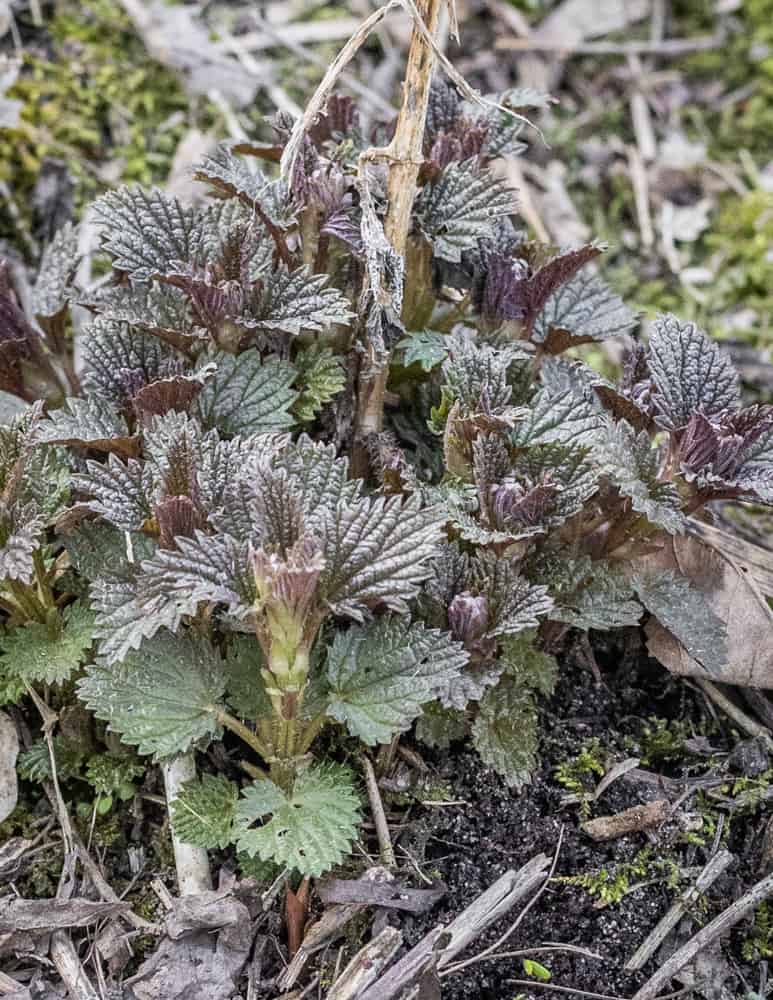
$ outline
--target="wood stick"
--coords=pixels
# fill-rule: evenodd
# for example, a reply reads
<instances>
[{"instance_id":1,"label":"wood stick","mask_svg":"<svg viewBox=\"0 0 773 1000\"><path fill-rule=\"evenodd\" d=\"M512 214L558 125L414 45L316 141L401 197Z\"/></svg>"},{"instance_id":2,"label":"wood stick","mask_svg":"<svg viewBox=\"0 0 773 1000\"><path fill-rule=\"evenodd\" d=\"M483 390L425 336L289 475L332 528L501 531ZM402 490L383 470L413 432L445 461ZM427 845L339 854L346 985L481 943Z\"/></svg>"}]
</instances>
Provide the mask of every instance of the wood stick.
<instances>
[{"instance_id":1,"label":"wood stick","mask_svg":"<svg viewBox=\"0 0 773 1000\"><path fill-rule=\"evenodd\" d=\"M174 829L170 825L180 896L203 892L213 888L207 850L183 842L174 834ZM193 750L168 761L163 762L161 766L167 798L167 808L171 810L171 805L184 783L197 777Z\"/></svg>"},{"instance_id":2,"label":"wood stick","mask_svg":"<svg viewBox=\"0 0 773 1000\"><path fill-rule=\"evenodd\" d=\"M653 1000L675 975L699 953L722 934L729 930L760 903L773 893L773 873L756 884L746 893L723 911L713 920L692 937L688 942L666 961L634 996L632 1000Z\"/></svg>"},{"instance_id":3,"label":"wood stick","mask_svg":"<svg viewBox=\"0 0 773 1000\"><path fill-rule=\"evenodd\" d=\"M99 996L86 974L78 956L69 934L66 930L58 930L51 934L49 949L49 954L72 1000L99 1000Z\"/></svg>"},{"instance_id":4,"label":"wood stick","mask_svg":"<svg viewBox=\"0 0 773 1000\"><path fill-rule=\"evenodd\" d=\"M625 965L625 970L631 972L639 971L646 963L676 926L680 920L702 893L706 891L727 868L734 859L734 855L726 850L722 850L709 860L693 886L689 888L677 899Z\"/></svg>"},{"instance_id":5,"label":"wood stick","mask_svg":"<svg viewBox=\"0 0 773 1000\"><path fill-rule=\"evenodd\" d=\"M382 930L380 934L357 952L334 983L327 995L327 1000L353 1000L361 995L363 991L372 985L400 948L403 938L402 934L398 929L388 926Z\"/></svg>"},{"instance_id":6,"label":"wood stick","mask_svg":"<svg viewBox=\"0 0 773 1000\"><path fill-rule=\"evenodd\" d=\"M545 854L538 854L518 871L509 870L448 925L436 927L367 990L357 1000L391 1000L418 980L432 962L436 960L438 970L448 964L483 932L525 897L529 897L547 879L550 860Z\"/></svg>"},{"instance_id":7,"label":"wood stick","mask_svg":"<svg viewBox=\"0 0 773 1000\"><path fill-rule=\"evenodd\" d=\"M695 678L696 682L711 701L725 712L736 725L749 736L762 738L769 750L773 750L773 738L771 731L751 718L718 688L711 682L702 678Z\"/></svg>"},{"instance_id":8,"label":"wood stick","mask_svg":"<svg viewBox=\"0 0 773 1000\"><path fill-rule=\"evenodd\" d=\"M720 35L702 36L683 39L666 39L660 42L644 41L622 42L574 42L567 40L541 38L534 35L527 38L501 38L497 40L495 47L501 50L535 52L554 52L570 55L632 55L679 56L687 53L712 50L721 46L725 40Z\"/></svg>"},{"instance_id":9,"label":"wood stick","mask_svg":"<svg viewBox=\"0 0 773 1000\"><path fill-rule=\"evenodd\" d=\"M668 818L671 811L670 803L665 798L651 802L635 806L613 815L600 817L581 823L581 829L596 842L612 840L636 832L644 831L660 825Z\"/></svg>"},{"instance_id":10,"label":"wood stick","mask_svg":"<svg viewBox=\"0 0 773 1000\"><path fill-rule=\"evenodd\" d=\"M396 862L389 829L383 806L373 765L367 756L362 756L367 791L379 845L381 862L388 868L393 868Z\"/></svg>"}]
</instances>

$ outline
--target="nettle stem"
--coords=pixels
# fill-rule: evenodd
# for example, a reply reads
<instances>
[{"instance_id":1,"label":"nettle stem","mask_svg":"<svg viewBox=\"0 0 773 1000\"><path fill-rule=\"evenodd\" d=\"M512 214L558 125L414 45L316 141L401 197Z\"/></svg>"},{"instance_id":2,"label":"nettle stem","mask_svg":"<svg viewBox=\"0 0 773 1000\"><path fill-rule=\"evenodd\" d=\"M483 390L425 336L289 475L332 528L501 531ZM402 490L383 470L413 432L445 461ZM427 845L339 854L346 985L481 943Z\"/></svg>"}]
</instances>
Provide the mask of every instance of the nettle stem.
<instances>
[{"instance_id":1,"label":"nettle stem","mask_svg":"<svg viewBox=\"0 0 773 1000\"><path fill-rule=\"evenodd\" d=\"M423 160L423 143L432 72L435 60L434 52L418 27L414 25L403 86L402 102L393 138L385 149L371 151L372 159L385 159L388 163L387 191L388 204L384 227L386 236L396 253L404 260L418 176ZM374 373L360 376L359 383L353 461L353 471L357 476L366 473L369 466L366 441L369 437L382 431L385 392L389 371L388 356ZM417 7L430 35L435 36L443 0L418 0Z\"/></svg>"}]
</instances>

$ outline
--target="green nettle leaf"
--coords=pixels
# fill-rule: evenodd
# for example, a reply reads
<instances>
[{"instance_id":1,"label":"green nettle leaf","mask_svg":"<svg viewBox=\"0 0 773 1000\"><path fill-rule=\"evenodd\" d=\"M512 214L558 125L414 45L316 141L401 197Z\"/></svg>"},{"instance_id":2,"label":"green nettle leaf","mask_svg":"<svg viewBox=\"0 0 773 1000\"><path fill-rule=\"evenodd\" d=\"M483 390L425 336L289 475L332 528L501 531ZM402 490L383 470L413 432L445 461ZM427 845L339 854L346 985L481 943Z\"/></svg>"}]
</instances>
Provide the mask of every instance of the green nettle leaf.
<instances>
[{"instance_id":1,"label":"green nettle leaf","mask_svg":"<svg viewBox=\"0 0 773 1000\"><path fill-rule=\"evenodd\" d=\"M337 633L328 652L326 668L330 691L327 714L346 725L350 733L369 745L388 742L395 733L406 731L422 710L422 705L433 700L441 688L453 681L468 661L469 655L461 644L439 630L426 628L421 621L411 624L405 619L389 616L368 625Z\"/></svg>"},{"instance_id":2,"label":"green nettle leaf","mask_svg":"<svg viewBox=\"0 0 773 1000\"><path fill-rule=\"evenodd\" d=\"M333 400L346 386L346 374L340 360L330 348L316 344L299 352L293 362L298 372L297 383L300 393L293 409L299 421L308 422L313 421L323 406Z\"/></svg>"},{"instance_id":3,"label":"green nettle leaf","mask_svg":"<svg viewBox=\"0 0 773 1000\"><path fill-rule=\"evenodd\" d=\"M550 616L552 620L564 622L577 628L602 630L637 625L642 615L642 606L635 600L633 585L625 574L603 562L584 557L573 560L557 556L549 570L551 581L557 592L555 596L556 605Z\"/></svg>"},{"instance_id":4,"label":"green nettle leaf","mask_svg":"<svg viewBox=\"0 0 773 1000\"><path fill-rule=\"evenodd\" d=\"M610 288L593 272L587 269L580 272L553 292L535 321L533 332L533 341L543 344L550 353L558 353L569 347L593 341L601 341L628 333L636 324L637 317Z\"/></svg>"},{"instance_id":5,"label":"green nettle leaf","mask_svg":"<svg viewBox=\"0 0 773 1000\"><path fill-rule=\"evenodd\" d=\"M665 315L655 321L649 343L648 364L654 386L653 401L659 413L658 422L667 429L679 429L685 427L694 413L699 410L707 417L738 407L740 400L739 380L729 355L692 322L680 322L675 316Z\"/></svg>"},{"instance_id":6,"label":"green nettle leaf","mask_svg":"<svg viewBox=\"0 0 773 1000\"><path fill-rule=\"evenodd\" d=\"M218 653L206 640L187 633L176 635L163 631L144 643L139 651L129 653L121 663L109 665L103 662L90 665L78 685L78 692L85 705L99 718L108 721L110 730L119 733L125 743L137 746L140 753L151 754L157 760L185 752L197 742L214 738L221 732L217 718L225 691L225 679L222 662Z\"/></svg>"},{"instance_id":7,"label":"green nettle leaf","mask_svg":"<svg viewBox=\"0 0 773 1000\"><path fill-rule=\"evenodd\" d=\"M237 807L236 828L238 835L238 850L310 876L318 877L343 860L356 836L360 818L359 798L353 785L350 772L339 765L314 765L297 775L291 794L287 794L269 779L258 780L244 789ZM258 820L264 820L261 826L253 829L252 824Z\"/></svg>"},{"instance_id":8,"label":"green nettle leaf","mask_svg":"<svg viewBox=\"0 0 773 1000\"><path fill-rule=\"evenodd\" d=\"M295 337L303 331L324 332L333 325L348 323L352 316L348 299L336 288L328 284L327 274L314 275L303 267L290 272L282 267L264 281L260 289L248 303L244 312L233 320L246 329L266 334L278 331Z\"/></svg>"},{"instance_id":9,"label":"green nettle leaf","mask_svg":"<svg viewBox=\"0 0 773 1000\"><path fill-rule=\"evenodd\" d=\"M78 264L78 231L71 223L67 223L55 235L42 255L38 277L32 292L32 308L35 315L41 322L58 316L66 307L70 298L70 283Z\"/></svg>"},{"instance_id":10,"label":"green nettle leaf","mask_svg":"<svg viewBox=\"0 0 773 1000\"><path fill-rule=\"evenodd\" d=\"M455 263L461 260L462 253L476 248L479 240L494 237L495 220L513 214L516 210L515 194L505 181L486 169L481 169L473 158L462 162L452 162L445 167L435 183L428 186L420 198L417 208L421 228L432 243L435 256Z\"/></svg>"},{"instance_id":11,"label":"green nettle leaf","mask_svg":"<svg viewBox=\"0 0 773 1000\"><path fill-rule=\"evenodd\" d=\"M604 425L604 417L591 400L583 398L573 387L556 393L544 388L537 394L526 419L517 424L512 434L512 443L518 447L555 443L563 445L591 446Z\"/></svg>"},{"instance_id":12,"label":"green nettle leaf","mask_svg":"<svg viewBox=\"0 0 773 1000\"><path fill-rule=\"evenodd\" d=\"M225 849L233 840L233 826L238 798L238 785L220 776L204 774L184 784L172 804L172 823L176 836L185 843L208 849Z\"/></svg>"},{"instance_id":13,"label":"green nettle leaf","mask_svg":"<svg viewBox=\"0 0 773 1000\"><path fill-rule=\"evenodd\" d=\"M77 601L63 610L60 619L48 625L34 622L15 629L0 638L0 660L3 664L3 668L28 684L38 683L54 684L65 682L80 667L92 645L94 633L94 613Z\"/></svg>"},{"instance_id":14,"label":"green nettle leaf","mask_svg":"<svg viewBox=\"0 0 773 1000\"><path fill-rule=\"evenodd\" d=\"M100 290L98 297L87 304L97 310L102 321L121 324L147 332L176 348L186 349L205 337L204 331L195 327L190 312L190 300L182 289L168 285L134 283L125 285L109 286ZM137 340L137 333L132 331L131 340Z\"/></svg>"},{"instance_id":15,"label":"green nettle leaf","mask_svg":"<svg viewBox=\"0 0 773 1000\"><path fill-rule=\"evenodd\" d=\"M464 712L453 708L447 708L437 702L432 702L424 707L423 714L417 719L415 730L417 739L428 746L446 750L452 742L464 739L468 730L466 717Z\"/></svg>"},{"instance_id":16,"label":"green nettle leaf","mask_svg":"<svg viewBox=\"0 0 773 1000\"><path fill-rule=\"evenodd\" d=\"M447 339L444 334L430 330L424 330L409 333L396 344L396 348L403 350L403 363L407 366L418 363L423 371L428 372L439 366L446 358L448 354Z\"/></svg>"},{"instance_id":17,"label":"green nettle leaf","mask_svg":"<svg viewBox=\"0 0 773 1000\"><path fill-rule=\"evenodd\" d=\"M260 670L265 666L264 656L255 636L251 634L234 636L229 645L224 663L228 704L240 718L255 720L271 716L272 708Z\"/></svg>"},{"instance_id":18,"label":"green nettle leaf","mask_svg":"<svg viewBox=\"0 0 773 1000\"><path fill-rule=\"evenodd\" d=\"M660 455L645 430L637 434L625 420L615 423L608 423L604 434L597 443L594 454L600 464L599 471L608 476L623 495L630 498L633 509L642 514L652 523L673 534L684 532L686 522L681 510L682 500L677 488L671 482L664 482L659 479Z\"/></svg>"},{"instance_id":19,"label":"green nettle leaf","mask_svg":"<svg viewBox=\"0 0 773 1000\"><path fill-rule=\"evenodd\" d=\"M504 674L496 686L488 689L481 699L472 730L473 742L484 763L493 768L503 777L509 786L519 788L531 780L531 774L536 766L537 734L537 713L531 696L516 677Z\"/></svg>"},{"instance_id":20,"label":"green nettle leaf","mask_svg":"<svg viewBox=\"0 0 773 1000\"><path fill-rule=\"evenodd\" d=\"M73 569L90 583L100 577L130 574L129 564L133 559L138 561L151 555L155 547L153 541L146 536L138 533L127 533L105 522L97 521L84 521L70 534L64 536L63 541Z\"/></svg>"},{"instance_id":21,"label":"green nettle leaf","mask_svg":"<svg viewBox=\"0 0 773 1000\"><path fill-rule=\"evenodd\" d=\"M640 599L648 611L669 631L679 640L693 658L709 672L719 673L727 662L727 626L711 609L702 593L685 578L668 571L655 574L633 576L633 583Z\"/></svg>"},{"instance_id":22,"label":"green nettle leaf","mask_svg":"<svg viewBox=\"0 0 773 1000\"><path fill-rule=\"evenodd\" d=\"M224 434L240 434L244 435L273 432L290 427L295 422L290 410L298 395L291 387L297 374L291 365L273 357L263 362L257 350L251 349L238 356L220 353L213 357L218 369L207 383L199 399L199 410L203 424L216 427Z\"/></svg>"},{"instance_id":23,"label":"green nettle leaf","mask_svg":"<svg viewBox=\"0 0 773 1000\"><path fill-rule=\"evenodd\" d=\"M103 231L103 247L113 258L113 266L138 282L185 273L186 265L196 259L201 246L201 228L194 210L182 206L180 202L157 189L146 191L140 188L123 187L99 197L92 207Z\"/></svg>"},{"instance_id":24,"label":"green nettle leaf","mask_svg":"<svg viewBox=\"0 0 773 1000\"><path fill-rule=\"evenodd\" d=\"M103 451L128 452L132 450L132 439L125 418L108 403L95 395L84 399L78 398L67 399L62 409L51 412L48 419L41 422L38 431L40 441L46 443L75 445Z\"/></svg>"},{"instance_id":25,"label":"green nettle leaf","mask_svg":"<svg viewBox=\"0 0 773 1000\"><path fill-rule=\"evenodd\" d=\"M554 657L536 648L533 635L522 633L516 637L503 637L501 657L506 666L506 674L515 679L524 691L530 689L544 696L552 695L558 675L558 665Z\"/></svg>"}]
</instances>

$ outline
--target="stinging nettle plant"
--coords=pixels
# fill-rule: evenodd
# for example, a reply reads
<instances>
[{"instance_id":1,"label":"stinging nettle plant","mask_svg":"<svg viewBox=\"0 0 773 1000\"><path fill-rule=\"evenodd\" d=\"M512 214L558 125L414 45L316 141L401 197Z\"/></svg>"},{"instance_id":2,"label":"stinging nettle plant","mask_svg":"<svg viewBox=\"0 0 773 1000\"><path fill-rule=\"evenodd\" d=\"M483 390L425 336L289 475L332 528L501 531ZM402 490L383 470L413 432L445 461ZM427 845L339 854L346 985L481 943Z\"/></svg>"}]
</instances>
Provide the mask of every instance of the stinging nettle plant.
<instances>
[{"instance_id":1,"label":"stinging nettle plant","mask_svg":"<svg viewBox=\"0 0 773 1000\"><path fill-rule=\"evenodd\" d=\"M636 626L649 612L699 670L719 671L726 657L725 626L700 590L659 556L706 504L719 499L773 503L773 409L741 406L737 376L725 354L696 327L668 315L655 321L647 346L631 341L638 320L595 272L600 244L567 249L538 245L518 229L516 197L496 170L496 160L523 150L525 112L545 99L520 91L483 104L466 101L453 84L437 79L424 97L427 121L410 133L419 155L405 180L405 114L386 148L370 148L350 98L331 96L311 123L274 119L275 142L224 145L196 169L213 198L193 209L158 190L119 188L94 205L110 270L89 292L73 288L73 253L48 252L39 281L48 302L35 327L6 286L2 363L5 390L30 399L33 366L50 371L47 415L36 405L3 431L3 609L8 616L5 644L32 643L33 622L78 648L62 671L20 678L60 683L77 676L78 696L128 744L161 761L202 748L229 729L254 752L243 787L223 775L205 775L183 787L172 815L177 837L204 848L228 847L315 876L342 860L358 831L359 795L343 754L318 760L315 741L324 728L337 725L368 747L384 746L416 723L417 737L439 747L468 733L482 758L516 788L528 781L537 746L536 698L553 690L558 654L569 631ZM603 378L567 350L620 335L632 343L619 384ZM78 376L60 359L71 299L91 310ZM68 464L74 470L66 513L48 483ZM394 218L397 180L409 192ZM69 229L54 246L72 245Z\"/></svg>"}]
</instances>

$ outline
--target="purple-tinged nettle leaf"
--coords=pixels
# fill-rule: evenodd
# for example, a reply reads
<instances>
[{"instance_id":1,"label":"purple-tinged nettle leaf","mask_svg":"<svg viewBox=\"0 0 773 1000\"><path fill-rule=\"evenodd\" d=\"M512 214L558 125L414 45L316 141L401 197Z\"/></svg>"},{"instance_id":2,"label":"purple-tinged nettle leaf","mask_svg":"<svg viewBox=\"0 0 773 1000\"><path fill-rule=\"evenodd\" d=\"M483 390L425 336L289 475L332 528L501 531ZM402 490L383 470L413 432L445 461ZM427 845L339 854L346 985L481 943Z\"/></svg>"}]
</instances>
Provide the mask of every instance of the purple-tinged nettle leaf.
<instances>
[{"instance_id":1,"label":"purple-tinged nettle leaf","mask_svg":"<svg viewBox=\"0 0 773 1000\"><path fill-rule=\"evenodd\" d=\"M740 397L738 376L728 355L692 322L683 323L671 315L665 315L655 321L649 343L648 364L654 388L652 397L659 425L669 430L678 431L686 427L693 414L698 410L709 418L729 409L737 409Z\"/></svg>"},{"instance_id":2,"label":"purple-tinged nettle leaf","mask_svg":"<svg viewBox=\"0 0 773 1000\"><path fill-rule=\"evenodd\" d=\"M193 538L176 537L174 550L158 550L150 559L142 561L138 587L138 601L141 606L179 608L181 614L192 614L199 603L223 603L233 613L241 615L250 609L255 599L255 581L250 561L248 542L238 542L230 536L222 534L212 536L196 529Z\"/></svg>"},{"instance_id":3,"label":"purple-tinged nettle leaf","mask_svg":"<svg viewBox=\"0 0 773 1000\"><path fill-rule=\"evenodd\" d=\"M153 478L150 469L131 457L125 463L113 454L109 454L107 463L100 463L90 460L86 463L86 472L73 476L73 486L87 495L86 507L120 529L130 531L141 531L152 515Z\"/></svg>"},{"instance_id":4,"label":"purple-tinged nettle leaf","mask_svg":"<svg viewBox=\"0 0 773 1000\"><path fill-rule=\"evenodd\" d=\"M136 457L138 450L138 441L129 431L125 418L108 402L96 396L90 396L83 399L77 398L67 399L62 409L51 412L48 417L39 424L37 434L41 443L74 445Z\"/></svg>"},{"instance_id":5,"label":"purple-tinged nettle leaf","mask_svg":"<svg viewBox=\"0 0 773 1000\"><path fill-rule=\"evenodd\" d=\"M141 188L123 187L104 195L95 202L93 208L103 234L103 248L113 257L113 266L137 281L147 281L154 278L164 279L185 274L187 266L198 258L201 250L202 230L196 211L182 206L178 200L156 189L147 192Z\"/></svg>"},{"instance_id":6,"label":"purple-tinged nettle leaf","mask_svg":"<svg viewBox=\"0 0 773 1000\"><path fill-rule=\"evenodd\" d=\"M199 506L189 496L170 496L154 504L154 516L158 531L160 549L166 550L176 548L176 539L183 537L190 538L194 537L196 531L204 528L204 519Z\"/></svg>"},{"instance_id":7,"label":"purple-tinged nettle leaf","mask_svg":"<svg viewBox=\"0 0 773 1000\"><path fill-rule=\"evenodd\" d=\"M432 82L427 110L426 123L426 134L430 139L442 132L449 131L453 129L461 113L462 101L457 89L442 74L437 74Z\"/></svg>"},{"instance_id":8,"label":"purple-tinged nettle leaf","mask_svg":"<svg viewBox=\"0 0 773 1000\"><path fill-rule=\"evenodd\" d=\"M284 649L295 649L300 642L310 646L314 638L322 616L317 606L317 584L324 565L324 560L314 539L309 536L302 536L288 549L284 557L275 552L270 553L261 548L251 551L250 555L256 590L257 634L268 658L273 643Z\"/></svg>"},{"instance_id":9,"label":"purple-tinged nettle leaf","mask_svg":"<svg viewBox=\"0 0 773 1000\"><path fill-rule=\"evenodd\" d=\"M318 147L329 141L340 142L351 134L357 134L359 127L359 112L352 98L347 95L331 94L327 99L324 112L320 115L308 131L308 135Z\"/></svg>"},{"instance_id":10,"label":"purple-tinged nettle leaf","mask_svg":"<svg viewBox=\"0 0 773 1000\"><path fill-rule=\"evenodd\" d=\"M540 618L548 614L554 605L546 586L531 585L528 580L520 575L517 564L506 558L498 558L486 552L477 554L472 564L472 574L473 590L487 597L489 609L489 624L487 635L492 638L507 635L512 635L530 628L537 627Z\"/></svg>"},{"instance_id":11,"label":"purple-tinged nettle leaf","mask_svg":"<svg viewBox=\"0 0 773 1000\"><path fill-rule=\"evenodd\" d=\"M349 463L345 456L337 457L335 446L314 441L304 433L293 445L280 452L276 457L274 468L286 472L305 513L311 516L321 509L334 510L341 504L354 502L360 496L361 482L349 478Z\"/></svg>"},{"instance_id":12,"label":"purple-tinged nettle leaf","mask_svg":"<svg viewBox=\"0 0 773 1000\"><path fill-rule=\"evenodd\" d=\"M647 350L643 345L637 343L623 355L622 378L618 385L599 377L592 386L593 391L605 409L617 420L624 418L637 432L652 428L655 409L653 402L653 383L650 377Z\"/></svg>"},{"instance_id":13,"label":"purple-tinged nettle leaf","mask_svg":"<svg viewBox=\"0 0 773 1000\"><path fill-rule=\"evenodd\" d=\"M422 706L436 698L439 692L455 679L469 659L464 647L444 632L394 616L385 616L364 626L354 626L346 631L338 631L327 653L326 676L329 686L327 714L346 726L350 733L371 746L387 742L397 733L406 731L422 712Z\"/></svg>"},{"instance_id":14,"label":"purple-tinged nettle leaf","mask_svg":"<svg viewBox=\"0 0 773 1000\"><path fill-rule=\"evenodd\" d=\"M769 443L773 435L773 407L756 405L743 410L722 413L710 419L699 412L692 416L679 441L678 450L680 469L685 479L708 500L713 497L738 498L773 503L773 451Z\"/></svg>"},{"instance_id":15,"label":"purple-tinged nettle leaf","mask_svg":"<svg viewBox=\"0 0 773 1000\"><path fill-rule=\"evenodd\" d=\"M140 388L132 397L131 404L140 424L146 427L150 425L154 417L159 417L171 412L186 413L190 411L206 384L214 374L214 365L210 364L190 374L177 374L156 380Z\"/></svg>"},{"instance_id":16,"label":"purple-tinged nettle leaf","mask_svg":"<svg viewBox=\"0 0 773 1000\"><path fill-rule=\"evenodd\" d=\"M222 433L245 435L272 432L289 428L295 421L289 409L299 396L291 387L297 376L295 368L288 363L271 357L264 362L257 351L253 349L236 356L220 352L213 356L216 371L205 387L199 400L198 408L202 421L206 426L217 427Z\"/></svg>"},{"instance_id":17,"label":"purple-tinged nettle leaf","mask_svg":"<svg viewBox=\"0 0 773 1000\"><path fill-rule=\"evenodd\" d=\"M246 159L236 155L228 145L220 144L212 155L207 155L194 169L194 178L209 184L221 195L238 198L251 209L264 198L270 181Z\"/></svg>"},{"instance_id":18,"label":"purple-tinged nettle leaf","mask_svg":"<svg viewBox=\"0 0 773 1000\"><path fill-rule=\"evenodd\" d=\"M210 740L220 733L217 714L226 690L223 666L219 653L209 642L188 632L176 636L164 631L145 644L140 652L131 653L118 665L99 662L89 666L78 686L79 695L86 705L129 745L136 745L140 753L153 755L156 760L167 758L184 752L201 740Z\"/></svg>"},{"instance_id":19,"label":"purple-tinged nettle leaf","mask_svg":"<svg viewBox=\"0 0 773 1000\"><path fill-rule=\"evenodd\" d=\"M443 362L442 371L445 387L451 398L458 401L466 414L482 413L501 414L510 412L513 416L516 409L508 410L513 391L509 378L511 367L528 356L518 344L498 349L485 344L477 344L470 336L460 335L447 338L447 359Z\"/></svg>"},{"instance_id":20,"label":"purple-tinged nettle leaf","mask_svg":"<svg viewBox=\"0 0 773 1000\"><path fill-rule=\"evenodd\" d=\"M419 600L424 617L430 624L445 627L447 622L447 611L455 596L468 589L470 582L470 558L468 554L461 551L456 544L445 543L440 545L436 555L430 563L431 574L424 585Z\"/></svg>"},{"instance_id":21,"label":"purple-tinged nettle leaf","mask_svg":"<svg viewBox=\"0 0 773 1000\"><path fill-rule=\"evenodd\" d=\"M463 253L475 249L479 240L493 237L494 223L499 218L511 215L516 211L515 194L504 181L485 168L480 168L473 158L461 163L453 162L443 169L434 183L424 190L418 201L417 212L420 227L432 244L435 256L453 263L460 263Z\"/></svg>"},{"instance_id":22,"label":"purple-tinged nettle leaf","mask_svg":"<svg viewBox=\"0 0 773 1000\"><path fill-rule=\"evenodd\" d=\"M127 323L98 318L85 329L83 341L83 384L87 392L101 397L121 407L129 407L132 398L141 388L159 379L181 373L181 361L173 349L149 333L132 329Z\"/></svg>"},{"instance_id":23,"label":"purple-tinged nettle leaf","mask_svg":"<svg viewBox=\"0 0 773 1000\"><path fill-rule=\"evenodd\" d=\"M320 582L321 595L335 613L362 620L367 613L378 608L388 608L398 612L407 612L407 602L416 596L422 583L430 574L430 561L435 553L446 517L444 511L437 507L423 508L419 497L415 496L402 503L399 497L371 499L363 498L323 511L313 528L320 533L325 566Z\"/></svg>"},{"instance_id":24,"label":"purple-tinged nettle leaf","mask_svg":"<svg viewBox=\"0 0 773 1000\"><path fill-rule=\"evenodd\" d=\"M78 231L71 223L67 223L63 228L58 231L43 253L37 280L32 292L32 310L39 322L44 325L61 315L67 307L72 294L71 282L78 264Z\"/></svg>"},{"instance_id":25,"label":"purple-tinged nettle leaf","mask_svg":"<svg viewBox=\"0 0 773 1000\"><path fill-rule=\"evenodd\" d=\"M97 313L103 321L111 321L115 324L124 324L149 333L175 348L186 351L206 337L205 331L194 324L188 297L182 289L168 285L133 283L107 286L90 299L80 301L81 305ZM92 333L86 336L86 343L95 334L97 327L91 327ZM132 329L130 335L136 339L140 336ZM118 329L114 326L106 329Z\"/></svg>"},{"instance_id":26,"label":"purple-tinged nettle leaf","mask_svg":"<svg viewBox=\"0 0 773 1000\"><path fill-rule=\"evenodd\" d=\"M642 514L653 524L673 534L684 532L686 524L682 509L682 498L674 485L660 477L661 457L659 449L653 446L649 434L645 431L637 433L622 419L616 424L607 426L603 435L598 440L594 449L594 456L599 464L599 472L608 477L622 495L630 499L633 509Z\"/></svg>"},{"instance_id":27,"label":"purple-tinged nettle leaf","mask_svg":"<svg viewBox=\"0 0 773 1000\"><path fill-rule=\"evenodd\" d=\"M10 266L6 260L0 260L0 389L19 395L24 391L21 362L30 356L33 346L39 342L40 337L27 318L14 292L10 274Z\"/></svg>"},{"instance_id":28,"label":"purple-tinged nettle leaf","mask_svg":"<svg viewBox=\"0 0 773 1000\"><path fill-rule=\"evenodd\" d=\"M533 341L540 344L548 354L558 354L571 347L590 342L604 340L629 333L636 325L637 317L609 287L597 276L587 269L579 272L571 279L552 292L537 316L533 326Z\"/></svg>"},{"instance_id":29,"label":"purple-tinged nettle leaf","mask_svg":"<svg viewBox=\"0 0 773 1000\"><path fill-rule=\"evenodd\" d=\"M485 275L479 296L482 315L492 320L518 320L522 322L527 339L531 338L537 319L554 294L591 260L603 253L604 245L588 244L575 249L559 251L552 247L533 243L524 243L519 246L514 257L494 252L485 257Z\"/></svg>"},{"instance_id":30,"label":"purple-tinged nettle leaf","mask_svg":"<svg viewBox=\"0 0 773 1000\"><path fill-rule=\"evenodd\" d=\"M334 287L329 285L327 275L311 275L304 267L291 271L281 268L269 276L261 279L246 299L243 313L231 317L232 321L247 330L265 335L279 333L296 336L303 331L324 332L334 325L348 323L352 318L349 301Z\"/></svg>"}]
</instances>

